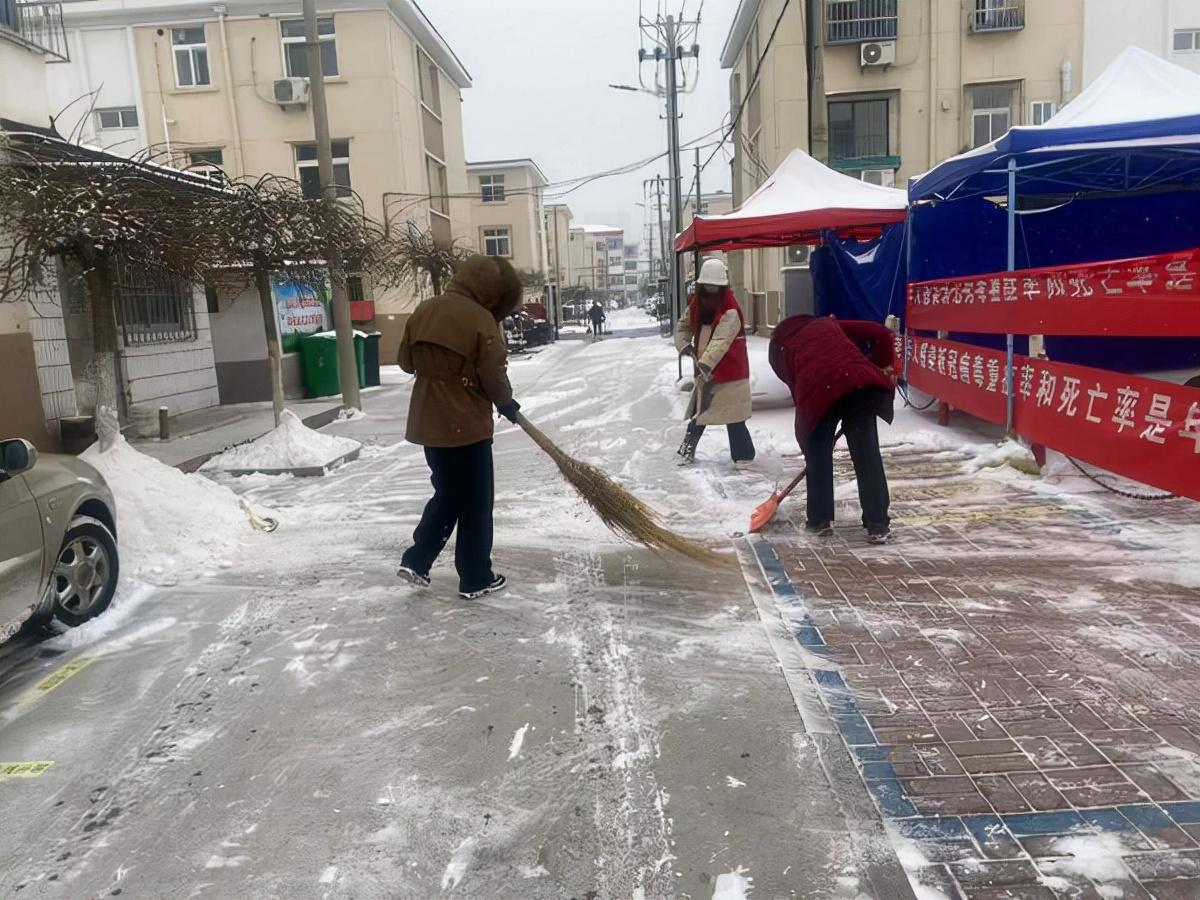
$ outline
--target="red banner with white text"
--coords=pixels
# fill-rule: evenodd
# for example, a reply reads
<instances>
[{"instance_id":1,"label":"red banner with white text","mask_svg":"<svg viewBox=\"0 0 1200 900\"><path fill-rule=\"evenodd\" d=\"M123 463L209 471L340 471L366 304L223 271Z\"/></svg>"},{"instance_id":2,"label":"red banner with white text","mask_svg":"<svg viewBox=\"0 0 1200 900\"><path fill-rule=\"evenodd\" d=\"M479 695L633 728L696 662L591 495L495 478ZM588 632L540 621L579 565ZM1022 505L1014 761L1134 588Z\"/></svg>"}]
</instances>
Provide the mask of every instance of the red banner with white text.
<instances>
[{"instance_id":1,"label":"red banner with white text","mask_svg":"<svg viewBox=\"0 0 1200 900\"><path fill-rule=\"evenodd\" d=\"M1101 263L1031 269L909 284L906 325L911 329L976 333L1138 337L1157 336L1200 336L1200 249Z\"/></svg>"},{"instance_id":2,"label":"red banner with white text","mask_svg":"<svg viewBox=\"0 0 1200 900\"><path fill-rule=\"evenodd\" d=\"M1200 501L1200 389L1105 370L1016 356L1014 374L1014 423L1017 433L1028 439L1117 474ZM909 346L908 379L915 387L979 418L1001 424L1007 419L1003 352L948 341L912 337Z\"/></svg>"}]
</instances>

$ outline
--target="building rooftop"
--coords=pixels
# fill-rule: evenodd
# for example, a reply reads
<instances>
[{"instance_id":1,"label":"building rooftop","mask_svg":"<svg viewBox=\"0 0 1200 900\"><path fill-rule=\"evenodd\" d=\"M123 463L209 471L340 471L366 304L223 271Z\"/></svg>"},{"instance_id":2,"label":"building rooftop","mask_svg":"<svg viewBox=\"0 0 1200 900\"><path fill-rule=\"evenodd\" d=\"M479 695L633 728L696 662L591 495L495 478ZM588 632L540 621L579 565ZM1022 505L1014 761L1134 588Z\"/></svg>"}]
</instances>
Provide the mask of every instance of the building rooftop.
<instances>
[{"instance_id":1,"label":"building rooftop","mask_svg":"<svg viewBox=\"0 0 1200 900\"><path fill-rule=\"evenodd\" d=\"M517 158L513 159L490 160L467 162L466 167L468 171L477 171L491 169L503 169L526 168L531 169L541 181L543 185L549 184L549 181L538 165L531 158Z\"/></svg>"},{"instance_id":2,"label":"building rooftop","mask_svg":"<svg viewBox=\"0 0 1200 900\"><path fill-rule=\"evenodd\" d=\"M623 236L624 232L624 228L617 226L597 225L589 224L572 225L572 230L580 230L589 233L604 234L619 233Z\"/></svg>"}]
</instances>

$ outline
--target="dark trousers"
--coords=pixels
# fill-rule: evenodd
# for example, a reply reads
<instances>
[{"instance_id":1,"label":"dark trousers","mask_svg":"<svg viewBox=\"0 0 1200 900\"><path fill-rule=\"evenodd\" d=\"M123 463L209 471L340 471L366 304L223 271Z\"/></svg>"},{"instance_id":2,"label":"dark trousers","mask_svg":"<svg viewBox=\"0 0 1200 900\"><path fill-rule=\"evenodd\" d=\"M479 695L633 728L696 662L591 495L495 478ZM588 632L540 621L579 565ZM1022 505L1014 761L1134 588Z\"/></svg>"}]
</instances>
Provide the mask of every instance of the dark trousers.
<instances>
[{"instance_id":1,"label":"dark trousers","mask_svg":"<svg viewBox=\"0 0 1200 900\"><path fill-rule=\"evenodd\" d=\"M426 576L457 526L455 562L461 591L467 592L481 589L491 584L495 577L492 571L494 477L491 439L462 447L447 448L425 447L425 458L430 469L434 494L425 507L422 517L413 534L413 544L403 555L402 564Z\"/></svg>"},{"instance_id":2,"label":"dark trousers","mask_svg":"<svg viewBox=\"0 0 1200 900\"><path fill-rule=\"evenodd\" d=\"M805 453L806 462L807 518L809 525L821 525L832 522L834 517L834 485L833 452L837 427L841 423L854 465L864 527L886 527L889 522L889 492L878 440L877 425L878 398L870 391L860 390L847 395L830 409L811 433Z\"/></svg>"},{"instance_id":3,"label":"dark trousers","mask_svg":"<svg viewBox=\"0 0 1200 900\"><path fill-rule=\"evenodd\" d=\"M754 460L756 453L751 436L745 423L741 422L726 425L731 456L734 462ZM688 434L687 438L693 448L697 445L707 426L692 423L688 424Z\"/></svg>"}]
</instances>

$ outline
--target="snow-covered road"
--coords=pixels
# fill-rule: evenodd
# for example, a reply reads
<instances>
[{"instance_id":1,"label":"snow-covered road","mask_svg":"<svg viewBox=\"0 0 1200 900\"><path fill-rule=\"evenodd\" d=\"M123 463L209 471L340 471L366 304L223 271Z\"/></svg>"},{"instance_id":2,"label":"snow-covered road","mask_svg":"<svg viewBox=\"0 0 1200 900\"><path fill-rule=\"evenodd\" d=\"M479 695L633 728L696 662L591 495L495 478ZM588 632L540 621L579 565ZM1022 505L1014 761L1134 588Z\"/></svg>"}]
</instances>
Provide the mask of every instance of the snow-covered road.
<instances>
[{"instance_id":1,"label":"snow-covered road","mask_svg":"<svg viewBox=\"0 0 1200 900\"><path fill-rule=\"evenodd\" d=\"M226 482L256 508L272 510L282 524L271 536L247 532L239 548L152 586L127 581L115 609L86 630L39 643L18 641L0 651L0 761L53 761L39 777L0 782L6 826L0 831L0 897L48 897L413 897L452 896L646 898L741 896L752 883L754 897L884 896L895 866L887 843L855 840L790 695L774 650L741 577L651 555L612 538L523 434L506 425L497 433L497 569L511 577L510 591L475 604L458 601L450 558L438 562L431 592L413 593L397 585L393 570L429 490L420 450L402 441L408 379L392 370L363 417L328 427L367 445L361 458L321 480L254 476ZM674 466L685 396L675 386L674 352L636 311L613 316L614 335L596 343L571 339L512 361L511 372L524 411L566 449L617 476L679 531L723 547L775 481L797 463L788 408L761 411L750 424L763 459L754 472L734 472L719 428L706 437L694 469ZM778 391L761 370L760 405L779 406Z\"/></svg>"}]
</instances>

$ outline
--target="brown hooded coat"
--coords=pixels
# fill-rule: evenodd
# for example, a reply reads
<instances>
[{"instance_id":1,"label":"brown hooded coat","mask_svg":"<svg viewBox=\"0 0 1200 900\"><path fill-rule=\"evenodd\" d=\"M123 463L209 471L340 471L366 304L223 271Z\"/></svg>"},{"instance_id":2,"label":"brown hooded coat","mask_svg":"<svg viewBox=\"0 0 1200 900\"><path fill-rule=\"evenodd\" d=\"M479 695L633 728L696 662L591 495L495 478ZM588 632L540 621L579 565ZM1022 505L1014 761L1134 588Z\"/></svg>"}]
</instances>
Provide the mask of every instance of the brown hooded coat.
<instances>
[{"instance_id":1,"label":"brown hooded coat","mask_svg":"<svg viewBox=\"0 0 1200 900\"><path fill-rule=\"evenodd\" d=\"M512 401L512 390L506 372L506 346L498 323L519 308L523 294L520 278L506 259L476 255L463 262L445 293L421 304L409 320L399 348L398 364L405 371L417 375L408 415L406 437L412 443L429 447L460 447L492 438L494 430L493 407Z\"/></svg>"}]
</instances>

